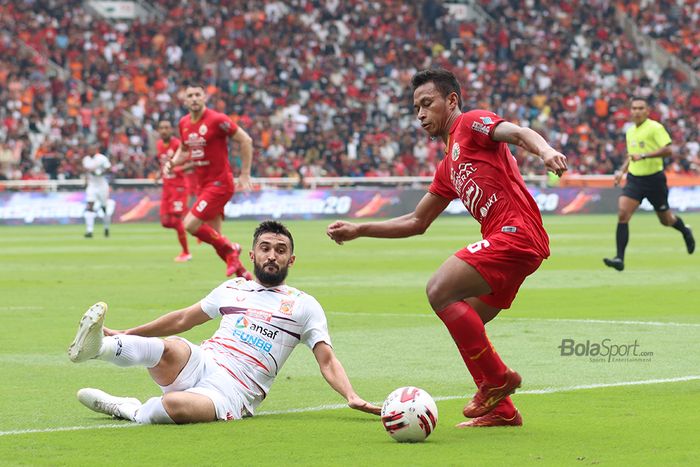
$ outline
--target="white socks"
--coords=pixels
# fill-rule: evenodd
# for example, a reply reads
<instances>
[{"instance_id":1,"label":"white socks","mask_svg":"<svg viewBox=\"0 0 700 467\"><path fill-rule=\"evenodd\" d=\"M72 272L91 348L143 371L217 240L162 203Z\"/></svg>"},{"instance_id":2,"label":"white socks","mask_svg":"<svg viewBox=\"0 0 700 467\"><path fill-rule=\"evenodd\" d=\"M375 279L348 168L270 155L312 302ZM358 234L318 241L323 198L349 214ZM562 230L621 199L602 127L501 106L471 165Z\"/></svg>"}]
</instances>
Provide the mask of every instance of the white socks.
<instances>
[{"instance_id":1,"label":"white socks","mask_svg":"<svg viewBox=\"0 0 700 467\"><path fill-rule=\"evenodd\" d=\"M108 214L108 209L105 207L103 207L104 216L103 219L103 223L104 229L109 229L111 221L111 216L112 215Z\"/></svg>"},{"instance_id":2,"label":"white socks","mask_svg":"<svg viewBox=\"0 0 700 467\"><path fill-rule=\"evenodd\" d=\"M86 232L88 233L92 233L94 229L94 225L96 216L96 212L92 211L87 211L87 209L84 213L84 217L86 226Z\"/></svg>"},{"instance_id":3,"label":"white socks","mask_svg":"<svg viewBox=\"0 0 700 467\"><path fill-rule=\"evenodd\" d=\"M153 337L147 337L127 335L119 335L117 336L107 336L103 338L101 350L97 358L123 367L134 366L144 366L147 368L155 367L159 362L164 352L164 343L162 339Z\"/></svg>"},{"instance_id":4,"label":"white socks","mask_svg":"<svg viewBox=\"0 0 700 467\"><path fill-rule=\"evenodd\" d=\"M141 424L173 424L175 423L168 414L163 405L162 401L162 397L153 397L146 401L137 411L134 418L134 421Z\"/></svg>"}]
</instances>

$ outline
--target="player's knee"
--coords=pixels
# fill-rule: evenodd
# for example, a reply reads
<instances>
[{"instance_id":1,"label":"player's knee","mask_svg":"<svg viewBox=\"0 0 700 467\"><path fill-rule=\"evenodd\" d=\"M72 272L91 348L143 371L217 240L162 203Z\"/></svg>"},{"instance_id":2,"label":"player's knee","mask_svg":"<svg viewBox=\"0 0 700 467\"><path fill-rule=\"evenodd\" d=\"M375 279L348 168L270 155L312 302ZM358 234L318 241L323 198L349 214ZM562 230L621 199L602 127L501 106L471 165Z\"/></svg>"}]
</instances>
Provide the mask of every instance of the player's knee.
<instances>
[{"instance_id":1,"label":"player's knee","mask_svg":"<svg viewBox=\"0 0 700 467\"><path fill-rule=\"evenodd\" d=\"M178 424L185 423L191 423L193 420L193 416L191 406L188 402L186 395L182 393L176 392L174 393L168 393L163 396L162 401L164 409L173 421Z\"/></svg>"},{"instance_id":2,"label":"player's knee","mask_svg":"<svg viewBox=\"0 0 700 467\"><path fill-rule=\"evenodd\" d=\"M660 220L661 224L668 227L668 226L672 226L674 224L675 220L673 216L663 216L665 217L661 217Z\"/></svg>"},{"instance_id":3,"label":"player's knee","mask_svg":"<svg viewBox=\"0 0 700 467\"><path fill-rule=\"evenodd\" d=\"M426 288L426 294L429 302L433 310L437 312L443 309L447 304L443 304L444 298L443 288L440 284L440 281L434 277L427 282Z\"/></svg>"}]
</instances>

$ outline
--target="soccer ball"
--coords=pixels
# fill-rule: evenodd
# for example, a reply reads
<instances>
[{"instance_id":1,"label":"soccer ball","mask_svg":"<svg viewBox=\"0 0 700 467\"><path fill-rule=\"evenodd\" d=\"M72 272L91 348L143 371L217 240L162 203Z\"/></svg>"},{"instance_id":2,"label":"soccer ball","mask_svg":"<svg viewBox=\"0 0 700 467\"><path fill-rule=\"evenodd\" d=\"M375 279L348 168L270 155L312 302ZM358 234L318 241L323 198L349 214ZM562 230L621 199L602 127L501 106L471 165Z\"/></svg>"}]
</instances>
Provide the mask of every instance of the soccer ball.
<instances>
[{"instance_id":1,"label":"soccer ball","mask_svg":"<svg viewBox=\"0 0 700 467\"><path fill-rule=\"evenodd\" d=\"M436 427L438 416L437 406L431 396L424 390L410 386L396 389L386 398L381 411L381 420L388 434L398 442L420 442L425 440Z\"/></svg>"}]
</instances>

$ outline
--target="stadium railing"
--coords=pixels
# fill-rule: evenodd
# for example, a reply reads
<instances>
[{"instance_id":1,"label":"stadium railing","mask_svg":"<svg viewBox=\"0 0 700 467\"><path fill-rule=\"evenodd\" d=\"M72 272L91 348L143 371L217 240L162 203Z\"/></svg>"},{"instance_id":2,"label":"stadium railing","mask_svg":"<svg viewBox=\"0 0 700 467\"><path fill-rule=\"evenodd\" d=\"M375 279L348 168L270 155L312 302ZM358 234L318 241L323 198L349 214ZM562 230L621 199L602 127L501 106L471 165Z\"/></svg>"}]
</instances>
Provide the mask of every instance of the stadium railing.
<instances>
[{"instance_id":1,"label":"stadium railing","mask_svg":"<svg viewBox=\"0 0 700 467\"><path fill-rule=\"evenodd\" d=\"M405 187L428 186L434 178L429 176L412 176L406 177L392 176L384 177L306 177L302 179L298 177L284 178L252 178L252 183L256 189L295 189L303 188L308 189L345 187L349 188L374 186L393 187L399 186ZM69 180L8 180L0 181L0 191L43 191L47 192L66 191L77 191L83 189L86 183L84 179L71 179ZM157 187L161 184L152 179L113 179L110 184L112 188L134 188ZM524 176L526 183L539 186L546 186L547 176Z\"/></svg>"}]
</instances>

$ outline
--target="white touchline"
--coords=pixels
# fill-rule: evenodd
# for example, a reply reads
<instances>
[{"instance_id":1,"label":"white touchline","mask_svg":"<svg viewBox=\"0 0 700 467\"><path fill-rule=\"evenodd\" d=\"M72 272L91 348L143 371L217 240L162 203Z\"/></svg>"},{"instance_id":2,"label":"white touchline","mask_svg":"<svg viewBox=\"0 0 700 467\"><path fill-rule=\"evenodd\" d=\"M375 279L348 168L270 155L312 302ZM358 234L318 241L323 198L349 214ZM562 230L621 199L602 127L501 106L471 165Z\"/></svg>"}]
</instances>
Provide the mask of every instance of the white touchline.
<instances>
[{"instance_id":1,"label":"white touchline","mask_svg":"<svg viewBox=\"0 0 700 467\"><path fill-rule=\"evenodd\" d=\"M534 395L549 394L573 391L603 388L670 383L694 381L695 380L700 380L700 375L691 375L678 377L662 379L654 379L622 382L581 385L555 388L556 387L518 391L516 395ZM0 431L0 436L18 435L40 433L48 433L72 431L115 428L123 428L136 427L141 425L125 422L121 423L87 426L82 426L62 427L39 429L26 429L20 430ZM346 408L346 404L331 404L312 407L258 412L257 416L313 412ZM466 394L455 396L443 396L433 397L437 401L442 401L467 398Z\"/></svg>"},{"instance_id":2,"label":"white touchline","mask_svg":"<svg viewBox=\"0 0 700 467\"><path fill-rule=\"evenodd\" d=\"M587 323L604 324L620 324L677 327L700 327L700 323L663 322L655 321L616 320L582 319L554 318L537 318L500 316L497 318L500 322L504 320L511 321L534 321L557 322ZM416 317L421 318L434 317L435 313L390 313L346 312L327 312L326 314L332 315L351 316L365 316L388 317Z\"/></svg>"}]
</instances>

